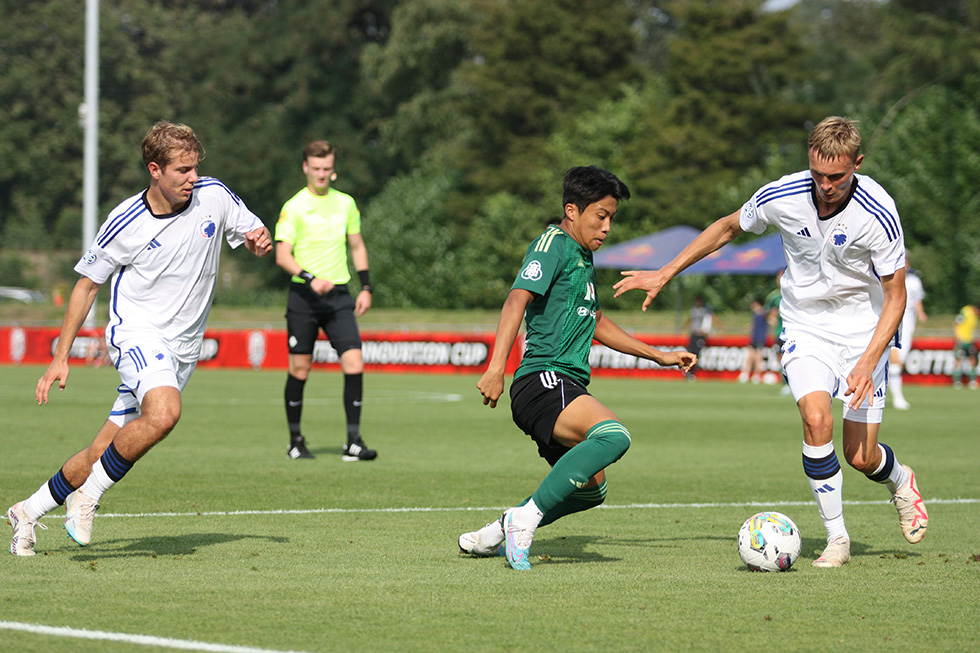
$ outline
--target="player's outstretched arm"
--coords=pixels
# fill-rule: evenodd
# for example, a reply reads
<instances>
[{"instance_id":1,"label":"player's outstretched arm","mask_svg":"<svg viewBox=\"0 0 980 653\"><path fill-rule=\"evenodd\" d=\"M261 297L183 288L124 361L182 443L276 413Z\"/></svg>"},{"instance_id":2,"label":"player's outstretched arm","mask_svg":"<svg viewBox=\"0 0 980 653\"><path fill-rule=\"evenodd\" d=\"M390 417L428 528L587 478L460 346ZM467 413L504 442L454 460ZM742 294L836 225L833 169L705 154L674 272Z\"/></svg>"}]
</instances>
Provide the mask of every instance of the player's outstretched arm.
<instances>
[{"instance_id":1,"label":"player's outstretched arm","mask_svg":"<svg viewBox=\"0 0 980 653\"><path fill-rule=\"evenodd\" d=\"M39 406L47 402L50 388L55 382L59 382L59 390L65 390L69 373L68 357L75 339L95 300L101 285L82 275L71 293L53 359L46 371L39 380L36 387L35 396Z\"/></svg>"},{"instance_id":2,"label":"player's outstretched arm","mask_svg":"<svg viewBox=\"0 0 980 653\"><path fill-rule=\"evenodd\" d=\"M869 397L869 406L874 404L874 392L873 373L886 349L893 338L901 323L906 304L905 269L901 268L893 274L881 277L884 299L881 313L870 343L853 369L847 376L847 389L844 394L851 397L849 405L852 409L860 406L866 396Z\"/></svg>"},{"instance_id":3,"label":"player's outstretched arm","mask_svg":"<svg viewBox=\"0 0 980 653\"><path fill-rule=\"evenodd\" d=\"M621 273L625 278L613 286L616 291L614 298L630 290L637 289L646 291L647 295L641 307L644 312L653 300L669 280L694 263L725 245L742 232L739 222L739 210L734 213L717 220L700 234L671 261L661 269L653 271L628 270Z\"/></svg>"},{"instance_id":4,"label":"player's outstretched arm","mask_svg":"<svg viewBox=\"0 0 980 653\"><path fill-rule=\"evenodd\" d=\"M665 352L654 348L628 334L600 311L597 316L596 330L594 337L600 343L617 351L651 360L662 366L667 367L677 366L686 372L693 368L697 361L696 355L686 351L673 351Z\"/></svg>"},{"instance_id":5,"label":"player's outstretched arm","mask_svg":"<svg viewBox=\"0 0 980 653\"><path fill-rule=\"evenodd\" d=\"M531 302L534 296L531 292L521 289L512 289L508 295L503 306L495 335L493 350L487 370L483 374L477 384L483 398L484 405L489 404L491 408L495 408L498 400L504 390L504 377L507 361L514 346L527 305Z\"/></svg>"},{"instance_id":6,"label":"player's outstretched arm","mask_svg":"<svg viewBox=\"0 0 980 653\"><path fill-rule=\"evenodd\" d=\"M263 257L272 251L272 238L270 233L267 228L263 226L245 234L245 244L248 250L259 257Z\"/></svg>"}]
</instances>

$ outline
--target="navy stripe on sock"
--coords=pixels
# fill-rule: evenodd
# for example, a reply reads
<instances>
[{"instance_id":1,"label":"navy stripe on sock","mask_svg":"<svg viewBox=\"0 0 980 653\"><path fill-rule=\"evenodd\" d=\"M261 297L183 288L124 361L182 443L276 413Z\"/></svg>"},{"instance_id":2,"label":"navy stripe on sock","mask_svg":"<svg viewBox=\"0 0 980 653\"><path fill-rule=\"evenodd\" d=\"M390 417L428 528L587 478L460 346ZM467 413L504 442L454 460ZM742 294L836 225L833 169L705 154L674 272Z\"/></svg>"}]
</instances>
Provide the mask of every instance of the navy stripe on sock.
<instances>
[{"instance_id":1,"label":"navy stripe on sock","mask_svg":"<svg viewBox=\"0 0 980 653\"><path fill-rule=\"evenodd\" d=\"M63 504L67 496L77 489L69 483L61 470L48 481L48 488L53 498L59 505Z\"/></svg>"},{"instance_id":2,"label":"navy stripe on sock","mask_svg":"<svg viewBox=\"0 0 980 653\"><path fill-rule=\"evenodd\" d=\"M885 463L881 470L877 473L872 475L867 475L868 478L873 481L879 483L883 483L887 481L893 470L895 462L895 457L891 448L887 445L883 443L879 443L879 446L883 449L885 458Z\"/></svg>"},{"instance_id":3,"label":"navy stripe on sock","mask_svg":"<svg viewBox=\"0 0 980 653\"><path fill-rule=\"evenodd\" d=\"M108 475L114 482L118 482L132 467L133 463L123 458L118 452L112 443L111 443L100 459Z\"/></svg>"},{"instance_id":4,"label":"navy stripe on sock","mask_svg":"<svg viewBox=\"0 0 980 653\"><path fill-rule=\"evenodd\" d=\"M810 457L803 455L803 465L805 472L808 477L816 480L820 480L832 477L841 469L835 452L831 452L828 456L819 459Z\"/></svg>"}]
</instances>

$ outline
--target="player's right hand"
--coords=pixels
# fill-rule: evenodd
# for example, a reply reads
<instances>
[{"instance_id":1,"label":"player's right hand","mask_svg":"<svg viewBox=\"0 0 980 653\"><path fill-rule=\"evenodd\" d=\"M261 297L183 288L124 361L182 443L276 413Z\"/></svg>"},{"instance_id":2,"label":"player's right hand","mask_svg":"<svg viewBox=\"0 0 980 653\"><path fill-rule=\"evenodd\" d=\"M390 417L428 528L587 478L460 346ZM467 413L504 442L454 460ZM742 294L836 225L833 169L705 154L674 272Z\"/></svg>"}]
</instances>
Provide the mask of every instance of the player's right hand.
<instances>
[{"instance_id":1,"label":"player's right hand","mask_svg":"<svg viewBox=\"0 0 980 653\"><path fill-rule=\"evenodd\" d=\"M504 384L503 375L492 372L488 370L477 383L477 387L483 396L483 401L484 405L490 405L491 408L495 408L498 400L503 391Z\"/></svg>"},{"instance_id":2,"label":"player's right hand","mask_svg":"<svg viewBox=\"0 0 980 653\"><path fill-rule=\"evenodd\" d=\"M645 312L650 304L669 279L658 270L654 271L644 271L630 270L621 272L625 278L614 285L615 292L614 298L630 290L639 289L646 291L647 295L640 309Z\"/></svg>"},{"instance_id":3,"label":"player's right hand","mask_svg":"<svg viewBox=\"0 0 980 653\"><path fill-rule=\"evenodd\" d=\"M35 396L39 405L47 403L50 388L58 380L59 389L63 391L66 386L69 373L69 367L67 362L57 362L53 361L44 374L39 380L36 387Z\"/></svg>"}]
</instances>

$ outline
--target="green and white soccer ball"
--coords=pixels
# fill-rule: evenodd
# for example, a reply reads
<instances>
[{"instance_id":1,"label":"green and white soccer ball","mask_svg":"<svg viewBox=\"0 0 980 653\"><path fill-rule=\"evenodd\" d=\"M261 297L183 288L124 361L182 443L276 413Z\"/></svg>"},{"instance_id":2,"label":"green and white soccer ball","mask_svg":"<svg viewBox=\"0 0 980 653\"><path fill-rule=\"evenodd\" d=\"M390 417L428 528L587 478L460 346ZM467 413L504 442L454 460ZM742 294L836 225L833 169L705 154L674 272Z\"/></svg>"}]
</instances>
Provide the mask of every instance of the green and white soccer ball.
<instances>
[{"instance_id":1,"label":"green and white soccer ball","mask_svg":"<svg viewBox=\"0 0 980 653\"><path fill-rule=\"evenodd\" d=\"M799 531L794 522L784 514L773 511L765 511L752 516L744 522L739 531L737 540L740 559L753 571L786 571L795 563L801 551L801 539Z\"/></svg>"}]
</instances>

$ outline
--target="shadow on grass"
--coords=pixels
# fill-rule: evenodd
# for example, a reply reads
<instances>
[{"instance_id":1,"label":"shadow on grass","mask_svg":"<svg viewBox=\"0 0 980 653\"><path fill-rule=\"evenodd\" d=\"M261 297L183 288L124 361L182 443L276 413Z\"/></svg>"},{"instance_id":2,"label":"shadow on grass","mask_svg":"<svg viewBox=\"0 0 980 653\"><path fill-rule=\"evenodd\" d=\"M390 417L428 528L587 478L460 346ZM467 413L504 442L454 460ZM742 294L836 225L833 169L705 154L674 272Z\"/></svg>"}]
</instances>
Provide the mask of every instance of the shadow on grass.
<instances>
[{"instance_id":1,"label":"shadow on grass","mask_svg":"<svg viewBox=\"0 0 980 653\"><path fill-rule=\"evenodd\" d=\"M158 536L134 539L116 539L98 543L79 552L71 558L76 561L87 562L99 559L131 557L152 557L165 556L169 557L191 555L195 554L200 547L217 545L249 539L262 540L268 542L282 543L287 542L288 538L278 537L220 533L194 533L175 536Z\"/></svg>"}]
</instances>

